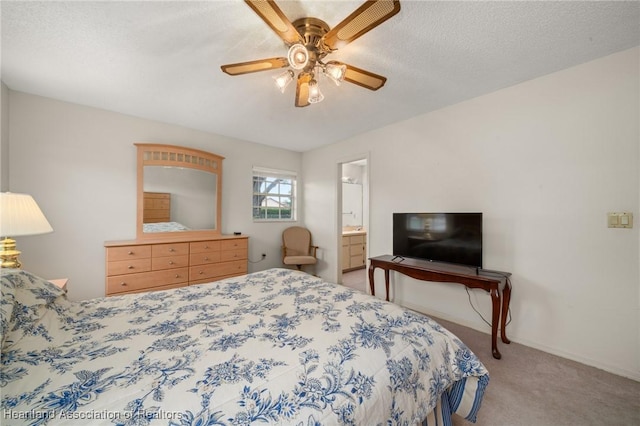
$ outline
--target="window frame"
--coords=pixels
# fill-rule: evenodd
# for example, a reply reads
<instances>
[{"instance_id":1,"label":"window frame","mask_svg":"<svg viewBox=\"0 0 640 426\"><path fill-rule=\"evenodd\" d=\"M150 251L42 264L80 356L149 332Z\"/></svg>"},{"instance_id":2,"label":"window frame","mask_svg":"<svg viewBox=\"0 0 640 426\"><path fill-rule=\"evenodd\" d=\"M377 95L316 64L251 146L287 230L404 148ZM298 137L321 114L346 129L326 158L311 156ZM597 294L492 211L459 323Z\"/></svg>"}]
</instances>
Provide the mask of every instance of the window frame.
<instances>
[{"instance_id":1,"label":"window frame","mask_svg":"<svg viewBox=\"0 0 640 426\"><path fill-rule=\"evenodd\" d=\"M293 222L297 221L297 195L298 177L297 172L285 170L267 168L255 166L252 169L252 218L253 222ZM262 192L256 191L256 178L262 178L278 180L289 180L291 183L291 193L275 192ZM256 205L256 197L266 197L272 194L279 202L290 197L290 207L286 208L281 205L274 207ZM255 209L266 209L264 210L274 209L278 211L278 217L255 217ZM290 217L281 217L284 210L290 210ZM269 215L267 210L264 215ZM264 202L264 199L259 202Z\"/></svg>"}]
</instances>

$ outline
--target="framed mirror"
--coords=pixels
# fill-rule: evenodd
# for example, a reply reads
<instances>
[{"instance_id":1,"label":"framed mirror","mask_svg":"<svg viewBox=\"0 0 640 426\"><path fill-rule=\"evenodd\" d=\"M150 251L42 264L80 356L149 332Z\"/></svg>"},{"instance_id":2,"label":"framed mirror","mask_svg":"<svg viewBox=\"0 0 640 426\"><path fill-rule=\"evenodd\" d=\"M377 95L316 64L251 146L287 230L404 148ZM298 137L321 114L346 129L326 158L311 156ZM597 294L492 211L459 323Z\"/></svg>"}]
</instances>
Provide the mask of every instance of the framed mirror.
<instances>
[{"instance_id":1,"label":"framed mirror","mask_svg":"<svg viewBox=\"0 0 640 426\"><path fill-rule=\"evenodd\" d=\"M179 146L147 143L135 143L137 150L137 237L141 239L165 237L202 237L220 235L222 187L222 161L224 157L203 151Z\"/></svg>"}]
</instances>

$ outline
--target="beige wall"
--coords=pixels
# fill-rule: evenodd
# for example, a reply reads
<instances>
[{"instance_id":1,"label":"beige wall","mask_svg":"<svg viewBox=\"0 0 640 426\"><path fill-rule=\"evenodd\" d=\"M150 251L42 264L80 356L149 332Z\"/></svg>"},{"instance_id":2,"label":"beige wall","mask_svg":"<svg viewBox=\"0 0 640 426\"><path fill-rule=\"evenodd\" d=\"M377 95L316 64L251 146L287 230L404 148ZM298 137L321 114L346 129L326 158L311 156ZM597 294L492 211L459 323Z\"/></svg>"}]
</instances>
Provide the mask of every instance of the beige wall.
<instances>
[{"instance_id":1,"label":"beige wall","mask_svg":"<svg viewBox=\"0 0 640 426\"><path fill-rule=\"evenodd\" d=\"M134 239L136 234L136 152L133 142L153 142L188 146L224 156L223 174L222 233L240 232L249 235L249 260L258 261L262 252L268 256L263 262L248 264L251 272L281 265L281 230L292 223L253 223L251 215L252 167L257 166L300 172L301 154L198 131L13 91L9 91L10 109L11 191L30 193L38 203L54 229L51 234L17 238L18 244L23 252L21 259L25 269L47 278L69 277L69 298L78 300L104 295L104 242L108 240Z\"/></svg>"},{"instance_id":2,"label":"beige wall","mask_svg":"<svg viewBox=\"0 0 640 426\"><path fill-rule=\"evenodd\" d=\"M635 48L367 133L303 155L306 221L318 245L325 248L319 272L330 279L336 279L340 242L337 237L337 204L335 194L339 182L338 165L342 158L365 152L369 154L369 254L373 256L392 253L392 216L393 212L446 211L482 211L484 215L484 268L513 271L512 319L507 332L513 340L640 380L640 333L639 216L640 98L639 48ZM391 298L403 305L482 330L491 331L470 306L464 287L447 284L429 284L395 275ZM634 229L611 229L606 226L609 211L632 211L637 218ZM472 300L486 319L490 317L490 304L485 292L472 291ZM377 272L377 293L382 294L383 275ZM508 346L500 347L504 357L510 357Z\"/></svg>"}]
</instances>

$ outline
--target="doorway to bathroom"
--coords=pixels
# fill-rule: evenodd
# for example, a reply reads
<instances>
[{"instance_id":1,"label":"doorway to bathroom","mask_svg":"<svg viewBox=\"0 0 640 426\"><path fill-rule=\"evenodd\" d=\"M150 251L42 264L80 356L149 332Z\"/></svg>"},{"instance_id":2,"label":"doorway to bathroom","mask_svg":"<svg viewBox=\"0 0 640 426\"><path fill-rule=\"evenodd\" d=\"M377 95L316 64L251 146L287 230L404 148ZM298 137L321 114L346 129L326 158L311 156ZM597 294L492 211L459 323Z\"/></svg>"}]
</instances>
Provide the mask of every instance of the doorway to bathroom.
<instances>
[{"instance_id":1,"label":"doorway to bathroom","mask_svg":"<svg viewBox=\"0 0 640 426\"><path fill-rule=\"evenodd\" d=\"M340 179L338 191L339 195L339 234L338 238L339 244L339 267L338 276L341 283L347 286L366 292L367 288L366 263L368 256L369 189L368 178L368 162L366 157L340 163Z\"/></svg>"}]
</instances>

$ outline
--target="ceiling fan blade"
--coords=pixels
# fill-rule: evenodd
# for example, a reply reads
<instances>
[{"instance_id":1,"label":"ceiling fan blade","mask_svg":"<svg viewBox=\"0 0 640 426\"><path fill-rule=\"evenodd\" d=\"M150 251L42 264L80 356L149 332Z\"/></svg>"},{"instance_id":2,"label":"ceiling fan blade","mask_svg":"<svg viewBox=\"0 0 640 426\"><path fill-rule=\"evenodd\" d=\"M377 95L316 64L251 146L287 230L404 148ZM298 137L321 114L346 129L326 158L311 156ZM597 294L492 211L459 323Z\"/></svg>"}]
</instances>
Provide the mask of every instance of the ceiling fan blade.
<instances>
[{"instance_id":1,"label":"ceiling fan blade","mask_svg":"<svg viewBox=\"0 0 640 426\"><path fill-rule=\"evenodd\" d=\"M322 37L323 44L330 50L336 50L348 44L395 15L400 11L400 5L399 0L368 0L351 14Z\"/></svg>"},{"instance_id":2,"label":"ceiling fan blade","mask_svg":"<svg viewBox=\"0 0 640 426\"><path fill-rule=\"evenodd\" d=\"M296 107L307 107L310 103L308 99L309 97L309 83L311 80L311 74L303 72L299 74L297 81L295 104Z\"/></svg>"},{"instance_id":3,"label":"ceiling fan blade","mask_svg":"<svg viewBox=\"0 0 640 426\"><path fill-rule=\"evenodd\" d=\"M297 43L304 43L304 42L301 36L289 20L275 3L273 0L245 0L246 3L252 8L254 12L260 16L265 23L289 45Z\"/></svg>"},{"instance_id":4,"label":"ceiling fan blade","mask_svg":"<svg viewBox=\"0 0 640 426\"><path fill-rule=\"evenodd\" d=\"M232 76L256 72L270 70L289 66L287 58L281 57L276 58L271 58L252 61L223 65L221 67L222 71Z\"/></svg>"},{"instance_id":5,"label":"ceiling fan blade","mask_svg":"<svg viewBox=\"0 0 640 426\"><path fill-rule=\"evenodd\" d=\"M347 68L345 73L344 80L349 82L374 91L380 89L386 82L386 77L374 73L349 65L345 64Z\"/></svg>"}]
</instances>

